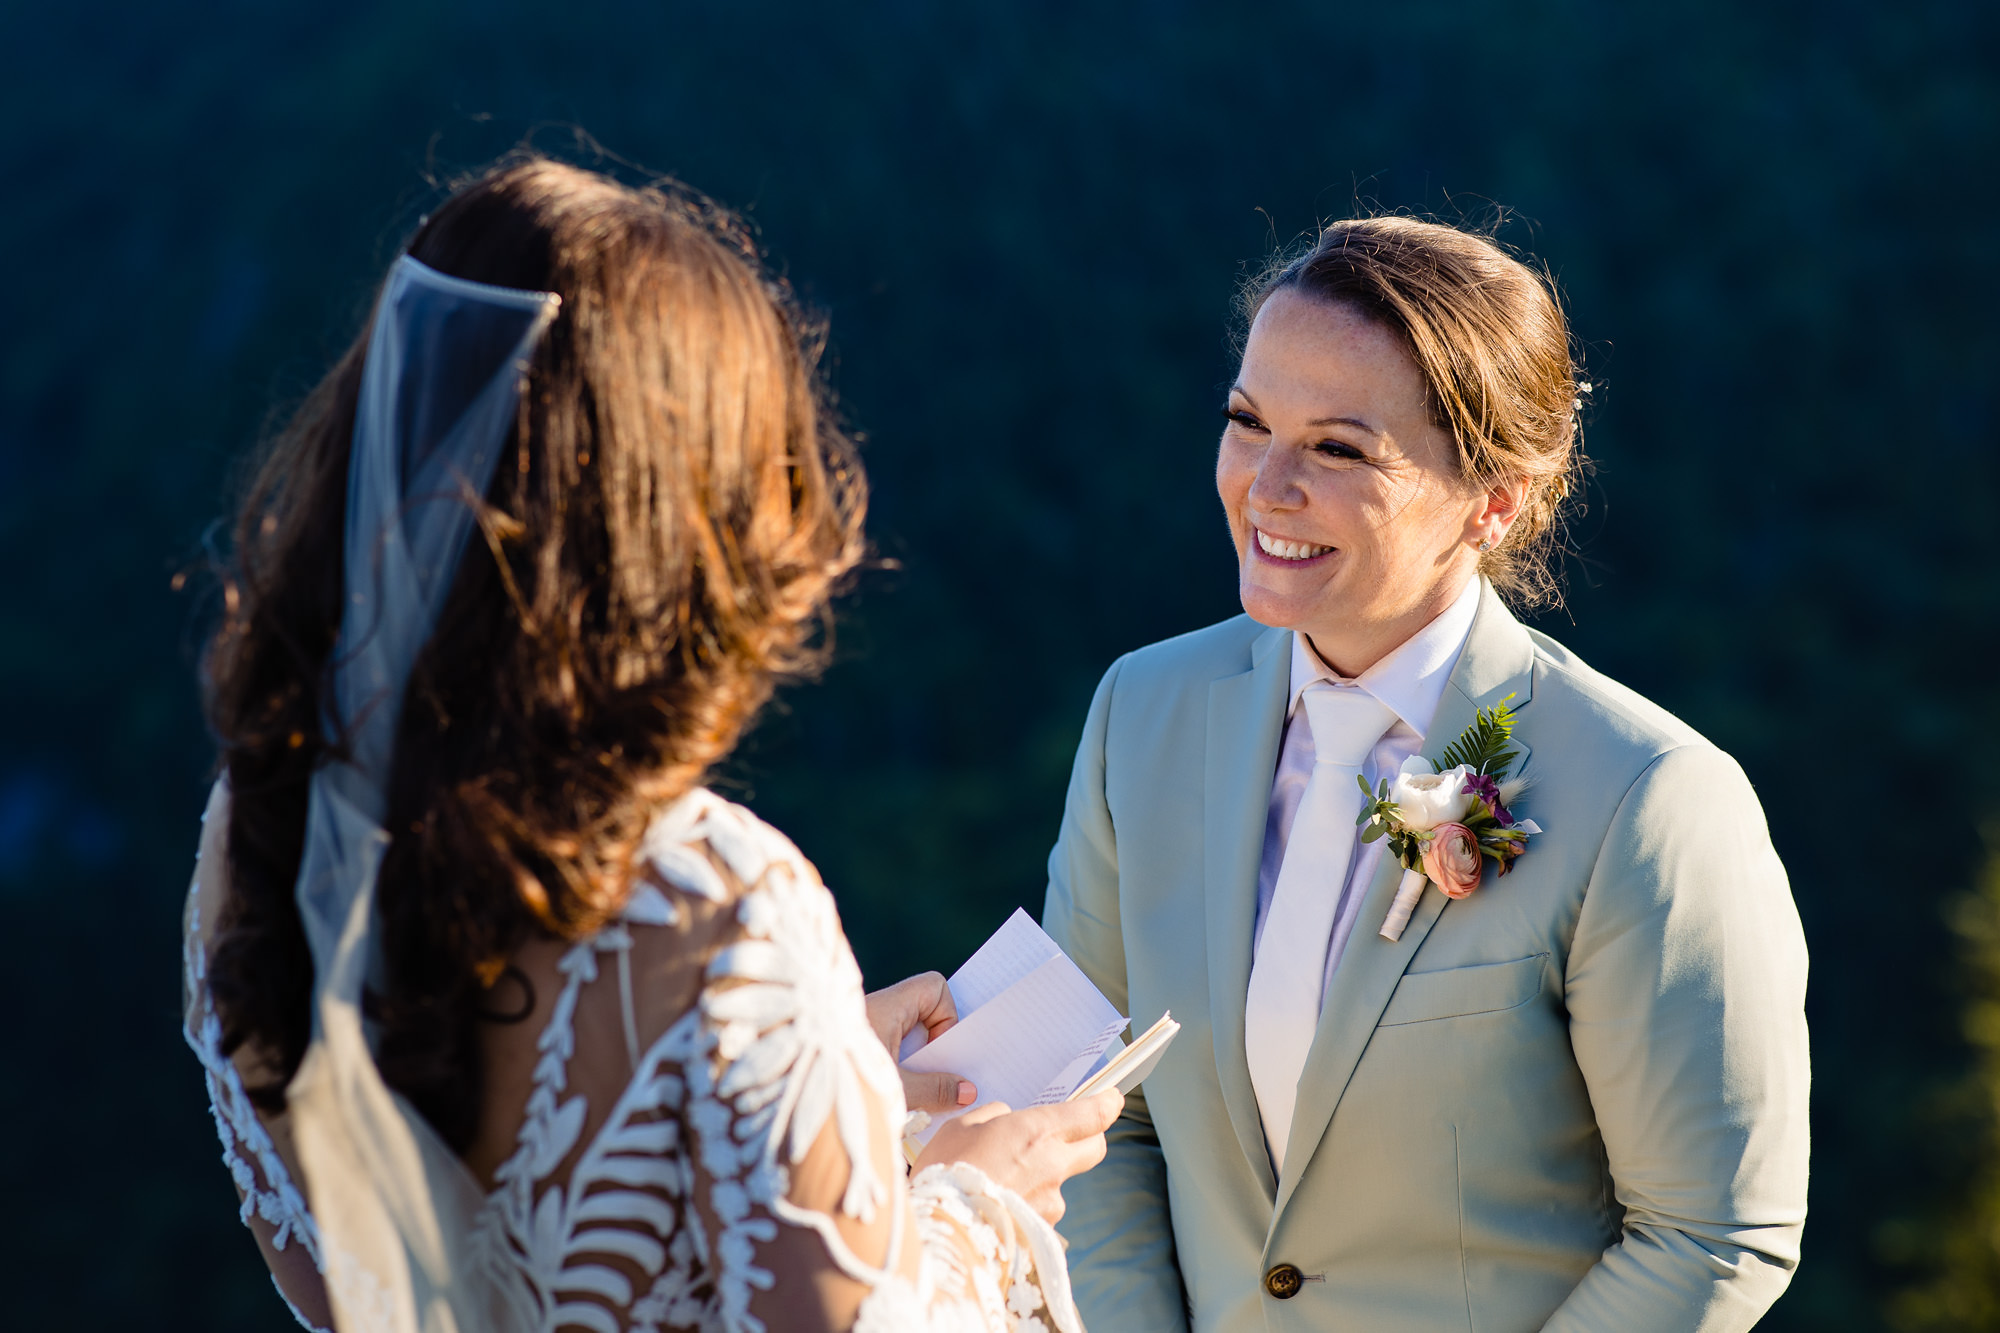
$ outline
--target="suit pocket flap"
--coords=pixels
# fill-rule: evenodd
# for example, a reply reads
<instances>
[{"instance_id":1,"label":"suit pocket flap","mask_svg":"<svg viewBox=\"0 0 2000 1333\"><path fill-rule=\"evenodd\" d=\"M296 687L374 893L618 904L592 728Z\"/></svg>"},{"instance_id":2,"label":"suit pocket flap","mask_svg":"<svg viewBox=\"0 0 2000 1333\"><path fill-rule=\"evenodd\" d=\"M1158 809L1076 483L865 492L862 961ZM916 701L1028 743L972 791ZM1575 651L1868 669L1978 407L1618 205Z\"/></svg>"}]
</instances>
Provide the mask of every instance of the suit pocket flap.
<instances>
[{"instance_id":1,"label":"suit pocket flap","mask_svg":"<svg viewBox=\"0 0 2000 1333\"><path fill-rule=\"evenodd\" d=\"M1547 954L1502 963L1474 965L1430 972L1408 973L1402 977L1378 1025L1383 1027L1509 1009L1527 1002L1541 990Z\"/></svg>"}]
</instances>

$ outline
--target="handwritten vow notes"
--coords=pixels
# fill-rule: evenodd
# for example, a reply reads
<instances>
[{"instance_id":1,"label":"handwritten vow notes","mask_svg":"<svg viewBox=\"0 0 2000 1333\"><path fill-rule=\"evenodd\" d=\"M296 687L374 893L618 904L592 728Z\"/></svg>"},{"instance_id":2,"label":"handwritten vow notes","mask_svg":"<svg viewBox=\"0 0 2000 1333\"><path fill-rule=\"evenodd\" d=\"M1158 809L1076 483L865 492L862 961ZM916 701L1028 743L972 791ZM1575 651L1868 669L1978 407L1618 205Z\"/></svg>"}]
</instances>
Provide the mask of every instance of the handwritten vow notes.
<instances>
[{"instance_id":1,"label":"handwritten vow notes","mask_svg":"<svg viewBox=\"0 0 2000 1333\"><path fill-rule=\"evenodd\" d=\"M951 1072L974 1082L979 1094L974 1106L936 1116L910 1139L919 1148L945 1119L997 1100L1016 1108L1054 1103L1118 1086L1127 1092L1149 1074L1179 1026L1166 1014L1136 1044L1122 1048L1118 1037L1129 1023L1025 911L1017 910L947 982L961 1020L928 1044L921 1027L907 1035L900 1053L904 1067L919 1072Z\"/></svg>"}]
</instances>

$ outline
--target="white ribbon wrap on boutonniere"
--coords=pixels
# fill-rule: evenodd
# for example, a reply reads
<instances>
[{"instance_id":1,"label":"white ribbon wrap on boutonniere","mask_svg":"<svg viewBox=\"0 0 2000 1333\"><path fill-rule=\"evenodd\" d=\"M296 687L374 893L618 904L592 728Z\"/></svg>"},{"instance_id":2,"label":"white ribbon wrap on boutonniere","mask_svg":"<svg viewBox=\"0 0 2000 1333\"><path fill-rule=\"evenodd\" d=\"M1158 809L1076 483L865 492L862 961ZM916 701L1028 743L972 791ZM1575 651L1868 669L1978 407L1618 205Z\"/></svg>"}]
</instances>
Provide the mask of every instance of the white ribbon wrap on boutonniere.
<instances>
[{"instance_id":1,"label":"white ribbon wrap on boutonniere","mask_svg":"<svg viewBox=\"0 0 2000 1333\"><path fill-rule=\"evenodd\" d=\"M1519 753L1509 745L1514 721L1507 696L1491 709L1478 709L1474 723L1434 762L1416 756L1406 762L1394 780L1385 779L1373 790L1360 778L1366 804L1357 819L1363 843L1385 837L1404 873L1380 933L1387 941L1399 941L1428 883L1435 883L1447 897L1464 898L1478 887L1488 858L1503 876L1526 849L1528 837L1543 831L1531 820L1516 819L1509 808L1528 786L1525 780L1506 776Z\"/></svg>"}]
</instances>

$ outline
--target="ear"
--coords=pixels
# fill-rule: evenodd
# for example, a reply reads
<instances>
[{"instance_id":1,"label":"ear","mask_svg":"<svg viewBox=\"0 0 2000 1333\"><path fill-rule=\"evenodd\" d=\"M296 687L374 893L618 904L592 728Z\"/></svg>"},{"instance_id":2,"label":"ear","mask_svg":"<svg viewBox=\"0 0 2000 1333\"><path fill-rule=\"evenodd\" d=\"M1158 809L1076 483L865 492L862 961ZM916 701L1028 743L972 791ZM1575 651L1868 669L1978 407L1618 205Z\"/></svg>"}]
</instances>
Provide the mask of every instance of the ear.
<instances>
[{"instance_id":1,"label":"ear","mask_svg":"<svg viewBox=\"0 0 2000 1333\"><path fill-rule=\"evenodd\" d=\"M1510 477L1492 483L1467 519L1466 536L1467 543L1476 545L1484 539L1495 547L1499 546L1525 506L1529 488L1526 478Z\"/></svg>"}]
</instances>

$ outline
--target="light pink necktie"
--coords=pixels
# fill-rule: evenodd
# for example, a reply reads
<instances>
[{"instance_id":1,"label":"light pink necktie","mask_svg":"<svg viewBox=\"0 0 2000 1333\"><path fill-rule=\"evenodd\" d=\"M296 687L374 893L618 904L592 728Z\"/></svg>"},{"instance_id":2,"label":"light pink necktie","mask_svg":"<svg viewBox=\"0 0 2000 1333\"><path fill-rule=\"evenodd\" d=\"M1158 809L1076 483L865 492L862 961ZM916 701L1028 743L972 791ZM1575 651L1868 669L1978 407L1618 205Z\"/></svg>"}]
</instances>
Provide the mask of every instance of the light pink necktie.
<instances>
[{"instance_id":1,"label":"light pink necktie","mask_svg":"<svg viewBox=\"0 0 2000 1333\"><path fill-rule=\"evenodd\" d=\"M1246 1001L1245 1034L1249 1070L1272 1160L1282 1172L1301 1076L1318 1022L1331 936L1357 845L1356 822L1364 801L1357 779L1368 757L1397 715L1363 689L1321 682L1307 687L1302 697L1312 734L1315 762L1292 824L1275 888L1256 949Z\"/></svg>"}]
</instances>

